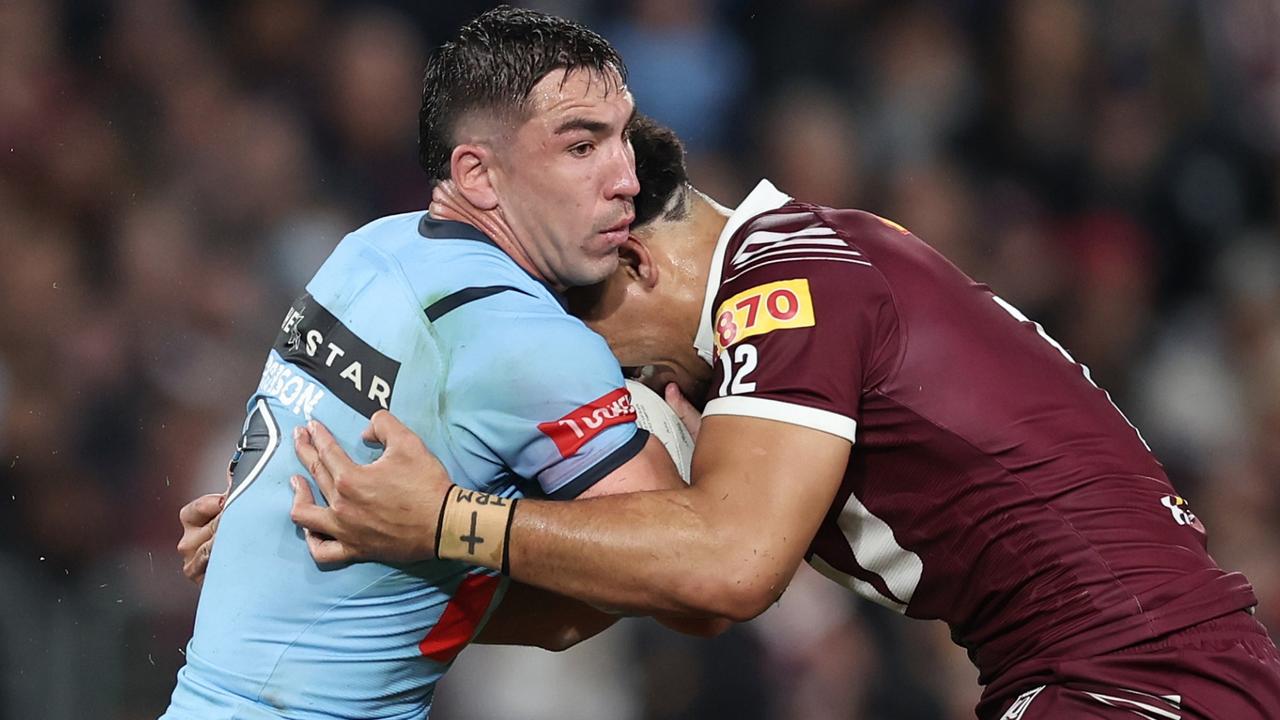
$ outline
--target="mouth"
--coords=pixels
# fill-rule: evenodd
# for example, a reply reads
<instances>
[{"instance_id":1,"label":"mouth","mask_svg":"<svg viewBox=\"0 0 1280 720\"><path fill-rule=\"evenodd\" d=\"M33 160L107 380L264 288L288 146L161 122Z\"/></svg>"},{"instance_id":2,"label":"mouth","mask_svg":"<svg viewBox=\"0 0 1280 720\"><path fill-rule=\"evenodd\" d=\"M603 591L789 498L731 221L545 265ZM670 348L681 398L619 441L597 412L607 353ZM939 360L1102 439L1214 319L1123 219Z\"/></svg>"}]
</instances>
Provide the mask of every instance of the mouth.
<instances>
[{"instance_id":1,"label":"mouth","mask_svg":"<svg viewBox=\"0 0 1280 720\"><path fill-rule=\"evenodd\" d=\"M598 232L606 238L610 247L615 248L619 246L625 241L629 234L631 225L634 220L634 215L628 214L618 222Z\"/></svg>"},{"instance_id":2,"label":"mouth","mask_svg":"<svg viewBox=\"0 0 1280 720\"><path fill-rule=\"evenodd\" d=\"M628 232L632 223L634 222L634 214L628 214L612 225L600 231L603 234L608 234L618 232Z\"/></svg>"}]
</instances>

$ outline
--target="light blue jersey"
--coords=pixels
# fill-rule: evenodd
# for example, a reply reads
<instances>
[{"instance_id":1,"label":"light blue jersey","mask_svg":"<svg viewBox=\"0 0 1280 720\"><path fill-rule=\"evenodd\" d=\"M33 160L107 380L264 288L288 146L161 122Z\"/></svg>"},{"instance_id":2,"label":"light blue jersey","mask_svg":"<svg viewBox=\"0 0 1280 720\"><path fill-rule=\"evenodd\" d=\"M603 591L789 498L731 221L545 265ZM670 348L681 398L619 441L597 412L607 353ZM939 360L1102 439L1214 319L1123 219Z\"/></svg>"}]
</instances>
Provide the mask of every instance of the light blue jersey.
<instances>
[{"instance_id":1,"label":"light blue jersey","mask_svg":"<svg viewBox=\"0 0 1280 720\"><path fill-rule=\"evenodd\" d=\"M344 238L288 312L248 410L248 419L230 471L231 485L198 607L195 629L166 719L335 718L422 719L430 708L435 683L497 605L507 582L491 572L454 562L430 561L400 568L374 563L319 568L310 556L301 532L290 520L290 475L305 474L293 451L292 431L311 417L323 421L357 462L368 463L381 452L359 438L375 411L386 407L423 438L459 485L504 496L572 498L640 452L648 435L637 428L619 369L604 340L566 313L554 291L527 274L477 230L461 223L437 221L420 212L378 220Z\"/></svg>"}]
</instances>

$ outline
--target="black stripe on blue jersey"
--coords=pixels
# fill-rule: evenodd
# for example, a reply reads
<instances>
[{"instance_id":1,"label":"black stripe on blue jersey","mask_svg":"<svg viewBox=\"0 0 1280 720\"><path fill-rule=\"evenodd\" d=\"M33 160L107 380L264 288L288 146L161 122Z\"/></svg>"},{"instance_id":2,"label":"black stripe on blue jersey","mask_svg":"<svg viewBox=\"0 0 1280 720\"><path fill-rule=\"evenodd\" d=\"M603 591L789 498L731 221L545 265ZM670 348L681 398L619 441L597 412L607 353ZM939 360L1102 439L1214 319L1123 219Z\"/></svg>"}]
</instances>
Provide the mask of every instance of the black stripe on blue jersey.
<instances>
[{"instance_id":1,"label":"black stripe on blue jersey","mask_svg":"<svg viewBox=\"0 0 1280 720\"><path fill-rule=\"evenodd\" d=\"M513 286L499 286L472 287L464 288L448 295L433 303L424 310L429 321L435 322L449 312L470 302L488 297L506 291L513 291L533 297L530 293Z\"/></svg>"},{"instance_id":2,"label":"black stripe on blue jersey","mask_svg":"<svg viewBox=\"0 0 1280 720\"><path fill-rule=\"evenodd\" d=\"M424 213L418 225L418 232L422 237L430 239L456 239L471 240L485 243L502 250L500 246L492 239L474 226L461 222L434 218L428 213ZM567 310L568 306L567 301L562 293L546 282L521 268L527 275L546 288L563 308Z\"/></svg>"},{"instance_id":3,"label":"black stripe on blue jersey","mask_svg":"<svg viewBox=\"0 0 1280 720\"><path fill-rule=\"evenodd\" d=\"M308 293L294 302L282 325L274 347L284 360L305 370L346 404L367 418L380 409L389 409L400 363L378 351L355 334Z\"/></svg>"},{"instance_id":4,"label":"black stripe on blue jersey","mask_svg":"<svg viewBox=\"0 0 1280 720\"><path fill-rule=\"evenodd\" d=\"M495 245L494 241L478 229L468 223L433 218L430 214L424 213L419 223L418 230L421 236L432 239L460 239L473 240Z\"/></svg>"},{"instance_id":5,"label":"black stripe on blue jersey","mask_svg":"<svg viewBox=\"0 0 1280 720\"><path fill-rule=\"evenodd\" d=\"M642 428L637 428L635 435L625 443L579 476L549 494L550 498L556 500L568 500L573 499L637 455L647 443L650 433Z\"/></svg>"}]
</instances>

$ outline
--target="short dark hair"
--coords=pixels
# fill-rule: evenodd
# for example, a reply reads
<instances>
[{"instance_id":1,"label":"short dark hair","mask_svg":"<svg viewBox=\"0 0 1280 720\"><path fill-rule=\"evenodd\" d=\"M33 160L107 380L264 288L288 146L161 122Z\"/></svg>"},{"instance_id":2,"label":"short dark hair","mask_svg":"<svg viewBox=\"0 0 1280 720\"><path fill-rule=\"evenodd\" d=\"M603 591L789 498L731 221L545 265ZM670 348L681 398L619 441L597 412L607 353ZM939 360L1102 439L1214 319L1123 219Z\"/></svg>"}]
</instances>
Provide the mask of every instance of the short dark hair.
<instances>
[{"instance_id":1,"label":"short dark hair","mask_svg":"<svg viewBox=\"0 0 1280 720\"><path fill-rule=\"evenodd\" d=\"M641 191L634 198L635 215L634 226L640 226L659 218L669 221L684 219L688 214L688 181L684 146L675 132L646 116L636 114L629 127L630 141L635 152L636 171Z\"/></svg>"},{"instance_id":2,"label":"short dark hair","mask_svg":"<svg viewBox=\"0 0 1280 720\"><path fill-rule=\"evenodd\" d=\"M440 46L427 62L419 120L419 162L424 171L435 181L450 177L450 158L456 143L456 123L467 113L478 110L517 116L525 109L525 103L533 87L551 71L584 69L603 74L615 71L625 84L628 74L619 53L601 36L574 22L535 11L500 6L483 13L462 27L455 39Z\"/></svg>"}]
</instances>

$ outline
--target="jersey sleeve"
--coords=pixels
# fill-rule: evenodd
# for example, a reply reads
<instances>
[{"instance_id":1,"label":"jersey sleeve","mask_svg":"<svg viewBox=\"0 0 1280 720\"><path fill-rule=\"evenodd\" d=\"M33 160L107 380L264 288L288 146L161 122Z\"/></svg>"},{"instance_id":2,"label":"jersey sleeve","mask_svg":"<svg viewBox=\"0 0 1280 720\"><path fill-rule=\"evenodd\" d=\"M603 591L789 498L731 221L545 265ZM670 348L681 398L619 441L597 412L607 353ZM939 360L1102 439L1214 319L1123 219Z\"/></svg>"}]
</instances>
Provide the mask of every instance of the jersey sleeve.
<instances>
[{"instance_id":1,"label":"jersey sleeve","mask_svg":"<svg viewBox=\"0 0 1280 720\"><path fill-rule=\"evenodd\" d=\"M572 499L635 456L644 447L649 434L635 425L636 416L617 361L602 338L548 300L513 290L492 295L462 307L435 322L450 349L447 401L454 434L465 434L507 466L516 476L535 481L542 493L553 499Z\"/></svg>"},{"instance_id":2,"label":"jersey sleeve","mask_svg":"<svg viewBox=\"0 0 1280 720\"><path fill-rule=\"evenodd\" d=\"M704 415L735 415L757 417L805 426L855 442L860 413L860 396L882 377L891 361L897 338L892 296L882 275L853 248L812 253L795 259L793 254L758 252L756 260L729 265L712 306L714 343L713 378Z\"/></svg>"}]
</instances>

